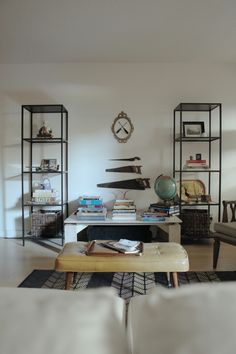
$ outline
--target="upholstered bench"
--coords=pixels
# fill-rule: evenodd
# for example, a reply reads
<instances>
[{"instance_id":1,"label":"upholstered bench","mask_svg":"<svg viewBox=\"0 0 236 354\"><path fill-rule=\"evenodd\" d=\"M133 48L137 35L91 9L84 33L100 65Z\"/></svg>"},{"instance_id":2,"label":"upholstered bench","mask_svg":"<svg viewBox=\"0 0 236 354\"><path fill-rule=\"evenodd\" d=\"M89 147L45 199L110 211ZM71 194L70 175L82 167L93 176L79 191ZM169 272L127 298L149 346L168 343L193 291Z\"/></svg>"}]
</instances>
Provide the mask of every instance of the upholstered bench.
<instances>
[{"instance_id":1,"label":"upholstered bench","mask_svg":"<svg viewBox=\"0 0 236 354\"><path fill-rule=\"evenodd\" d=\"M180 244L172 242L154 243L144 243L144 248L142 256L132 255L124 255L120 256L108 255L104 256L94 255L87 256L85 252L89 243L83 242L72 242L66 244L56 259L55 264L55 270L57 271L66 273L66 278L65 289L70 289L74 273L79 272L164 272L172 274L173 282L173 287L178 287L178 279L177 272L184 272L189 270L189 262L187 253L183 247Z\"/></svg>"}]
</instances>

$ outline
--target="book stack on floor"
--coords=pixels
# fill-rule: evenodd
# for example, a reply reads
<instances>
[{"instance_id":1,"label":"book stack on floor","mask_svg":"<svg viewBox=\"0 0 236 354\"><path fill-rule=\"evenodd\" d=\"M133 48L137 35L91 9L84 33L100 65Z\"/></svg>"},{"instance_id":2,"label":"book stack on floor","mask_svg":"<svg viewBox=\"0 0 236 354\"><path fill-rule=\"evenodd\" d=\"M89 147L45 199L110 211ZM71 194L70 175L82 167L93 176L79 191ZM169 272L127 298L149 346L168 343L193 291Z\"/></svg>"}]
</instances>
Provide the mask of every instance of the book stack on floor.
<instances>
[{"instance_id":1,"label":"book stack on floor","mask_svg":"<svg viewBox=\"0 0 236 354\"><path fill-rule=\"evenodd\" d=\"M77 211L77 218L80 220L104 220L106 219L107 211L105 207L104 208L103 199L99 196L82 196L80 197L79 198L79 205Z\"/></svg>"},{"instance_id":2,"label":"book stack on floor","mask_svg":"<svg viewBox=\"0 0 236 354\"><path fill-rule=\"evenodd\" d=\"M149 207L149 211L152 212L157 213L157 216L162 217L160 216L164 217L175 216L179 215L180 211L179 209L179 205L171 205L160 203L151 203Z\"/></svg>"},{"instance_id":3,"label":"book stack on floor","mask_svg":"<svg viewBox=\"0 0 236 354\"><path fill-rule=\"evenodd\" d=\"M112 212L112 220L136 220L136 207L133 200L127 200L124 199L120 200L116 200L116 202L114 204Z\"/></svg>"},{"instance_id":4,"label":"book stack on floor","mask_svg":"<svg viewBox=\"0 0 236 354\"><path fill-rule=\"evenodd\" d=\"M209 168L208 164L207 164L205 159L197 160L189 159L191 160L186 160L186 164L184 165L184 169L207 169Z\"/></svg>"}]
</instances>

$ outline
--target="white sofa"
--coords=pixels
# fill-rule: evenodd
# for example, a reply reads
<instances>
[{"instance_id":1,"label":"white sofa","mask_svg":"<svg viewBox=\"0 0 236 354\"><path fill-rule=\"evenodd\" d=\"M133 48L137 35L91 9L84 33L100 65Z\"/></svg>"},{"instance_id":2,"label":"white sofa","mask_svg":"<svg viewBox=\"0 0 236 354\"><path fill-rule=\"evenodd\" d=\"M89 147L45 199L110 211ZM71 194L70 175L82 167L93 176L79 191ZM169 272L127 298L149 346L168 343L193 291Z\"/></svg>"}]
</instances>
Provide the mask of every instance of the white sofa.
<instances>
[{"instance_id":1,"label":"white sofa","mask_svg":"<svg viewBox=\"0 0 236 354\"><path fill-rule=\"evenodd\" d=\"M236 337L235 333L236 315L236 283L223 283L188 285L175 289L155 288L150 295L137 296L131 299L128 309L126 322L126 307L124 301L118 297L112 288L103 288L90 290L72 291L40 289L12 288L0 288L0 354L141 354L234 354L236 350Z\"/></svg>"}]
</instances>

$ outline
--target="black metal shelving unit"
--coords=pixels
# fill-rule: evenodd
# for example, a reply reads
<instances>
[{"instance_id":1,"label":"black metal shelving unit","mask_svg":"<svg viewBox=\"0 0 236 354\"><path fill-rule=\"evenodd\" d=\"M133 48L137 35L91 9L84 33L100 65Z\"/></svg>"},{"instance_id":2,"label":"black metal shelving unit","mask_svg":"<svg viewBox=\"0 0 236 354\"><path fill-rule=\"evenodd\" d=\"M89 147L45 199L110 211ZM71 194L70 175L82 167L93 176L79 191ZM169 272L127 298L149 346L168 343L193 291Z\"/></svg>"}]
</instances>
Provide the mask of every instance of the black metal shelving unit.
<instances>
[{"instance_id":1,"label":"black metal shelving unit","mask_svg":"<svg viewBox=\"0 0 236 354\"><path fill-rule=\"evenodd\" d=\"M32 240L40 242L45 242L60 243L62 246L64 242L64 220L68 215L68 112L64 106L60 104L51 104L47 105L22 105L21 110L21 160L22 204L22 235L23 247L25 244L25 240ZM30 220L31 220L32 213L42 208L47 211L54 210L59 210L61 214L60 223L60 232L51 237L42 237L34 236L32 233ZM59 176L59 199L52 203L36 203L32 201L33 193L33 185L35 178L42 178L43 176L51 180L56 176ZM55 147L59 162L59 169L55 171L42 171L33 169L33 163L40 163L39 159L48 159L47 153L53 145ZM53 129L57 132L55 137L37 137L38 129L46 119L50 120Z\"/></svg>"},{"instance_id":2,"label":"black metal shelving unit","mask_svg":"<svg viewBox=\"0 0 236 354\"><path fill-rule=\"evenodd\" d=\"M221 212L221 181L222 159L222 108L221 103L181 103L174 109L173 116L173 177L178 181L180 186L185 178L191 174L194 174L200 176L204 175L207 181L206 186L207 192L210 196L214 186L216 198L211 202L198 202L189 204L183 202L179 202L180 212L183 208L198 207L207 209L209 214L211 213L211 207L218 208L217 217L220 222ZM207 155L209 168L205 169L183 169L184 159L184 153L186 153L186 144L189 150L195 146L204 148ZM184 122L192 122L205 121L206 128L204 136L190 137L184 135L183 126ZM182 190L180 187L179 196L180 201L182 200L181 197Z\"/></svg>"}]
</instances>

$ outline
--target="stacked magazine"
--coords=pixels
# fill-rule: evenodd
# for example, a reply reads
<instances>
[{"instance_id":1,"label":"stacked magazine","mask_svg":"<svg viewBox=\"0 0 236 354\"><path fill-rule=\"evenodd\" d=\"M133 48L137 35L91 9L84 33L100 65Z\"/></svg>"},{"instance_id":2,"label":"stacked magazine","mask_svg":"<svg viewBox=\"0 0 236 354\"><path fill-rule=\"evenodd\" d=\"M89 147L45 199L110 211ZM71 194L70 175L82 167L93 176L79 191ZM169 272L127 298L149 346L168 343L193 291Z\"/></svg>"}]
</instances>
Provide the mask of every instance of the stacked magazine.
<instances>
[{"instance_id":1,"label":"stacked magazine","mask_svg":"<svg viewBox=\"0 0 236 354\"><path fill-rule=\"evenodd\" d=\"M112 249L113 250L123 253L127 254L131 254L140 253L140 242L138 241L134 241L126 239L121 239L118 241L107 241L100 243L103 247Z\"/></svg>"}]
</instances>

